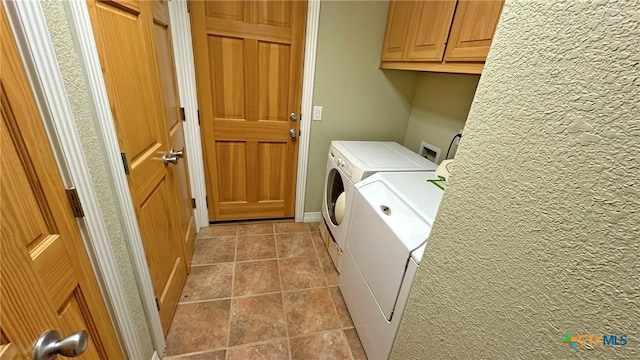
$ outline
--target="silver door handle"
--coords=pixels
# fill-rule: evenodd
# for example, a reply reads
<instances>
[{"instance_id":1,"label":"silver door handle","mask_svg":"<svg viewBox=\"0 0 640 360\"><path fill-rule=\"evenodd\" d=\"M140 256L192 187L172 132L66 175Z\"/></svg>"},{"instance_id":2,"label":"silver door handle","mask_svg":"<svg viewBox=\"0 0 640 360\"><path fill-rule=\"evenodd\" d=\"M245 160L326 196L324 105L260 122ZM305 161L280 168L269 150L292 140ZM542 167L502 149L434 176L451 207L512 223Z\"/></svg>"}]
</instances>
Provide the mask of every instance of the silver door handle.
<instances>
[{"instance_id":1,"label":"silver door handle","mask_svg":"<svg viewBox=\"0 0 640 360\"><path fill-rule=\"evenodd\" d=\"M289 117L291 121L296 121L297 119L297 114L295 112L291 112L293 113L290 113Z\"/></svg>"},{"instance_id":2,"label":"silver door handle","mask_svg":"<svg viewBox=\"0 0 640 360\"><path fill-rule=\"evenodd\" d=\"M183 158L184 156L184 148L181 150L174 151L172 148L170 151L170 155L173 157Z\"/></svg>"},{"instance_id":3,"label":"silver door handle","mask_svg":"<svg viewBox=\"0 0 640 360\"><path fill-rule=\"evenodd\" d=\"M77 357L84 353L87 347L89 338L88 333L84 330L80 330L61 340L58 332L53 329L42 334L36 343L35 346L32 360L54 360L58 354L67 357Z\"/></svg>"},{"instance_id":4,"label":"silver door handle","mask_svg":"<svg viewBox=\"0 0 640 360\"><path fill-rule=\"evenodd\" d=\"M296 138L297 134L295 129L290 129L289 132L289 136L292 138Z\"/></svg>"},{"instance_id":5,"label":"silver door handle","mask_svg":"<svg viewBox=\"0 0 640 360\"><path fill-rule=\"evenodd\" d=\"M167 156L167 154L164 154L162 159L163 159L164 164L167 165L170 163L173 164L177 164L178 162L178 157L176 156Z\"/></svg>"}]
</instances>

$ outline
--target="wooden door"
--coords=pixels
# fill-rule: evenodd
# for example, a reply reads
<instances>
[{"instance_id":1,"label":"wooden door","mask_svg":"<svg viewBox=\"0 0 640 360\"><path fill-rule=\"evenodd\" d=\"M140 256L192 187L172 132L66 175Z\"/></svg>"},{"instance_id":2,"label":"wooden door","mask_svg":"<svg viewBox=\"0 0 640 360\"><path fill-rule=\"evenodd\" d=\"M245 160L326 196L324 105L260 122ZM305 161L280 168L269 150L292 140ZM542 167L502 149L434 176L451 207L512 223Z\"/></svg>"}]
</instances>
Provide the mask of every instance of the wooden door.
<instances>
[{"instance_id":1,"label":"wooden door","mask_svg":"<svg viewBox=\"0 0 640 360\"><path fill-rule=\"evenodd\" d=\"M0 270L0 359L30 359L35 341L47 330L56 330L64 337L84 328L90 335L90 342L83 359L122 359L123 355L85 250L80 233L65 194L65 190L31 89L3 10L0 5L1 62L0 83L0 136L2 140L0 212L1 234L0 257L2 261Z\"/></svg>"},{"instance_id":2,"label":"wooden door","mask_svg":"<svg viewBox=\"0 0 640 360\"><path fill-rule=\"evenodd\" d=\"M457 6L445 54L444 61L477 61L482 62L486 60L490 47L500 16L504 2L504 0L459 0Z\"/></svg>"},{"instance_id":3,"label":"wooden door","mask_svg":"<svg viewBox=\"0 0 640 360\"><path fill-rule=\"evenodd\" d=\"M442 0L438 1L427 1L415 2L415 9L412 14L411 26L407 38L408 42L406 52L406 60L415 61L442 61L456 4L456 0Z\"/></svg>"},{"instance_id":4,"label":"wooden door","mask_svg":"<svg viewBox=\"0 0 640 360\"><path fill-rule=\"evenodd\" d=\"M153 21L153 38L161 90L166 126L169 132L169 140L170 148L182 153L182 157L175 166L168 167L169 173L177 199L177 207L175 214L179 219L181 234L185 250L185 263L190 268L197 230L195 225L194 210L195 202L192 198L189 179L187 156L187 148L185 144L183 121L185 120L184 115L180 108L180 104L171 35L171 29L168 5L166 0L151 2Z\"/></svg>"},{"instance_id":5,"label":"wooden door","mask_svg":"<svg viewBox=\"0 0 640 360\"><path fill-rule=\"evenodd\" d=\"M153 42L150 3L146 1L107 2L89 1L88 6L112 112L118 135L120 148L126 155L128 166L128 183L130 188L158 306L161 322L166 335L186 278L187 268L179 219L176 215L180 213L170 171L172 164L165 164L163 157L168 156L171 148L170 138L161 95L161 82L158 77Z\"/></svg>"},{"instance_id":6,"label":"wooden door","mask_svg":"<svg viewBox=\"0 0 640 360\"><path fill-rule=\"evenodd\" d=\"M381 57L381 61L399 61L404 60L406 53L407 37L408 39L411 28L415 28L411 23L415 12L420 4L414 1L406 1L392 0L389 4L389 8L387 17L387 21L382 53Z\"/></svg>"},{"instance_id":7,"label":"wooden door","mask_svg":"<svg viewBox=\"0 0 640 360\"><path fill-rule=\"evenodd\" d=\"M306 1L190 1L199 106L205 157L210 221L226 220L293 217L294 213L299 121L290 119L290 113L300 114L300 107L305 26L306 22ZM295 137L290 137L290 130Z\"/></svg>"}]
</instances>

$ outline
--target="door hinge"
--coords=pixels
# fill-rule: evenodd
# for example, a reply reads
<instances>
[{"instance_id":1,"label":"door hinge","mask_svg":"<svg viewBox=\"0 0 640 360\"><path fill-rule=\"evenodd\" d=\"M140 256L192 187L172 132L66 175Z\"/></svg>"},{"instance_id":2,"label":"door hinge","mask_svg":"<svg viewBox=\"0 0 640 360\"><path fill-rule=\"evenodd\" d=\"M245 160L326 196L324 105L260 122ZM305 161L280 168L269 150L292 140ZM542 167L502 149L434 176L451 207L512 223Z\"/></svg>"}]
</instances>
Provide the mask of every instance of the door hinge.
<instances>
[{"instance_id":1,"label":"door hinge","mask_svg":"<svg viewBox=\"0 0 640 360\"><path fill-rule=\"evenodd\" d=\"M198 125L200 125L200 112L198 108L197 113L198 121Z\"/></svg>"},{"instance_id":2,"label":"door hinge","mask_svg":"<svg viewBox=\"0 0 640 360\"><path fill-rule=\"evenodd\" d=\"M191 1L187 0L186 4L187 6L187 12L190 13L190 2Z\"/></svg>"},{"instance_id":3,"label":"door hinge","mask_svg":"<svg viewBox=\"0 0 640 360\"><path fill-rule=\"evenodd\" d=\"M180 110L180 114L182 121L186 121L186 118L185 111L184 107L181 107Z\"/></svg>"},{"instance_id":4,"label":"door hinge","mask_svg":"<svg viewBox=\"0 0 640 360\"><path fill-rule=\"evenodd\" d=\"M157 297L155 297L155 301L156 305L158 311L160 311L160 307L159 302Z\"/></svg>"},{"instance_id":5,"label":"door hinge","mask_svg":"<svg viewBox=\"0 0 640 360\"><path fill-rule=\"evenodd\" d=\"M80 201L77 191L74 187L69 189L65 189L67 197L71 207L74 216L79 218L84 217L84 214L81 202Z\"/></svg>"},{"instance_id":6,"label":"door hinge","mask_svg":"<svg viewBox=\"0 0 640 360\"><path fill-rule=\"evenodd\" d=\"M128 175L130 174L130 171L126 154L127 153L121 152L121 156L124 168L125 174Z\"/></svg>"},{"instance_id":7,"label":"door hinge","mask_svg":"<svg viewBox=\"0 0 640 360\"><path fill-rule=\"evenodd\" d=\"M208 196L206 196L205 199L206 206L208 209L209 205L208 200Z\"/></svg>"},{"instance_id":8,"label":"door hinge","mask_svg":"<svg viewBox=\"0 0 640 360\"><path fill-rule=\"evenodd\" d=\"M195 209L196 207L196 200L197 199L193 198L191 199L192 207L193 208Z\"/></svg>"}]
</instances>

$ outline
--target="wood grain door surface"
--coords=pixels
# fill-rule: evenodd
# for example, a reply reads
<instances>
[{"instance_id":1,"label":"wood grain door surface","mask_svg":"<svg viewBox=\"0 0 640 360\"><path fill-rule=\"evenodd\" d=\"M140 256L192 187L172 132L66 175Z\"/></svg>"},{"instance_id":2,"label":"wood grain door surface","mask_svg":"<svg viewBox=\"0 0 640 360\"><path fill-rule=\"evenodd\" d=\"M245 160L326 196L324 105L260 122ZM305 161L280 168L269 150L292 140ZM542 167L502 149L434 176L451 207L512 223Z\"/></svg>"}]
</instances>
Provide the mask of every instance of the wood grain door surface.
<instances>
[{"instance_id":1,"label":"wood grain door surface","mask_svg":"<svg viewBox=\"0 0 640 360\"><path fill-rule=\"evenodd\" d=\"M248 219L293 217L294 211L299 123L299 119L290 120L290 113L299 114L300 110L304 39L306 19L306 1L192 1L190 10L197 80L198 95L205 160L210 221ZM296 137L290 137L290 130Z\"/></svg>"},{"instance_id":2,"label":"wood grain door surface","mask_svg":"<svg viewBox=\"0 0 640 360\"><path fill-rule=\"evenodd\" d=\"M185 263L190 267L197 231L195 221L189 177L187 149L185 145L185 141L183 121L185 120L181 112L175 65L171 35L171 28L167 1L155 1L151 3L153 20L153 35L165 119L167 128L169 132L169 140L170 148L184 153L182 159L176 164L168 168L177 198L178 206L175 213L180 222L181 236L185 249Z\"/></svg>"},{"instance_id":3,"label":"wood grain door surface","mask_svg":"<svg viewBox=\"0 0 640 360\"><path fill-rule=\"evenodd\" d=\"M192 256L185 247L185 237L192 220L184 218L180 202L190 190L184 186L178 191L181 176L186 178L186 164L181 169L163 161L163 156L169 155L172 145L172 138L177 139L182 133L181 125L176 125L176 104L174 82L166 67L174 61L165 57L171 48L167 32L168 16L162 17L161 9L155 22L151 11L152 1L120 1L106 2L90 0L88 7L121 150L126 154L129 167L128 182L131 192L164 332L167 332L185 282L188 267L186 258ZM186 232L182 228L181 223L188 224ZM158 44L154 45L154 35Z\"/></svg>"},{"instance_id":4,"label":"wood grain door surface","mask_svg":"<svg viewBox=\"0 0 640 360\"><path fill-rule=\"evenodd\" d=\"M82 359L122 359L123 356L74 217L66 197L61 177L30 86L3 10L0 5L0 42L1 46L0 99L0 137L2 141L0 211L1 215L0 278L0 359L30 359L35 342L44 331L57 330L63 338L78 330L86 330L90 336L90 342Z\"/></svg>"},{"instance_id":5,"label":"wood grain door surface","mask_svg":"<svg viewBox=\"0 0 640 360\"><path fill-rule=\"evenodd\" d=\"M497 27L504 3L504 0L489 0L485 1L469 0L459 0L456 9L444 58L445 61L455 62L456 61L485 61L489 51L495 31Z\"/></svg>"}]
</instances>

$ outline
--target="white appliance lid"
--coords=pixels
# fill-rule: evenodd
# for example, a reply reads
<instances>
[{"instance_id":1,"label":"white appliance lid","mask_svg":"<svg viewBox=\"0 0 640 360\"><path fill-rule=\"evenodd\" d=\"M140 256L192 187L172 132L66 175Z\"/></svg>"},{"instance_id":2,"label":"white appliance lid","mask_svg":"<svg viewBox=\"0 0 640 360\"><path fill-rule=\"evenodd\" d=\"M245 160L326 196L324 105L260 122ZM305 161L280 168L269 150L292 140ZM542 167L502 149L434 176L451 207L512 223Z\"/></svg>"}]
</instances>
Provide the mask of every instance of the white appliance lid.
<instances>
[{"instance_id":1,"label":"white appliance lid","mask_svg":"<svg viewBox=\"0 0 640 360\"><path fill-rule=\"evenodd\" d=\"M357 184L356 188L367 200L373 206L379 206L390 201L387 199L395 197L414 211L416 215L420 217L424 225L424 235L415 236L415 232L403 227L402 223L389 223L395 233L417 263L420 263L428 237L443 195L443 190L427 180L439 179L433 172L388 172L386 173L377 173Z\"/></svg>"},{"instance_id":2,"label":"white appliance lid","mask_svg":"<svg viewBox=\"0 0 640 360\"><path fill-rule=\"evenodd\" d=\"M421 170L426 171L435 171L438 165L399 144L395 142L365 141L332 141L332 146L337 149L357 167L365 171L417 171Z\"/></svg>"}]
</instances>

